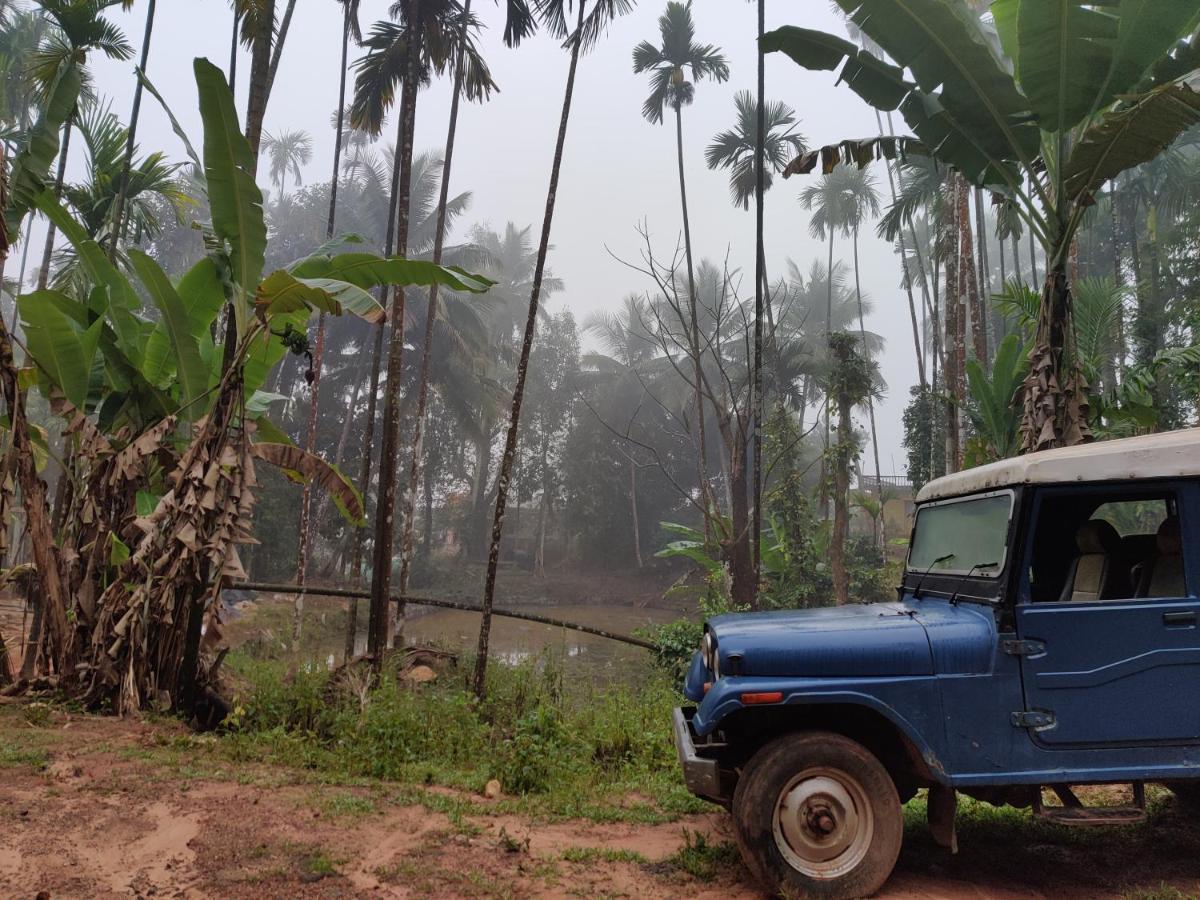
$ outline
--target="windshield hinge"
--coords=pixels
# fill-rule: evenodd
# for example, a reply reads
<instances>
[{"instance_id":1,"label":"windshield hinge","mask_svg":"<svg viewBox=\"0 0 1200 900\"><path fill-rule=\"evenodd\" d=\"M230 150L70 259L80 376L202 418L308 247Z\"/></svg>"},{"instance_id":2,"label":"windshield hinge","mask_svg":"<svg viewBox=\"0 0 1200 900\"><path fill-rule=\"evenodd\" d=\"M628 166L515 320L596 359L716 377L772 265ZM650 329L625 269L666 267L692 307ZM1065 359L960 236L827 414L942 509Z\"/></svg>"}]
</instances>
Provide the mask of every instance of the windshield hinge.
<instances>
[{"instance_id":1,"label":"windshield hinge","mask_svg":"<svg viewBox=\"0 0 1200 900\"><path fill-rule=\"evenodd\" d=\"M1039 655L1045 653L1045 644L1039 641L1010 639L1001 641L1001 647L1004 653L1016 656L1023 656L1027 657Z\"/></svg>"},{"instance_id":2,"label":"windshield hinge","mask_svg":"<svg viewBox=\"0 0 1200 900\"><path fill-rule=\"evenodd\" d=\"M1056 723L1056 718L1052 712L1039 710L1017 711L1011 714L1011 722L1014 727L1027 728L1041 730L1053 727Z\"/></svg>"}]
</instances>

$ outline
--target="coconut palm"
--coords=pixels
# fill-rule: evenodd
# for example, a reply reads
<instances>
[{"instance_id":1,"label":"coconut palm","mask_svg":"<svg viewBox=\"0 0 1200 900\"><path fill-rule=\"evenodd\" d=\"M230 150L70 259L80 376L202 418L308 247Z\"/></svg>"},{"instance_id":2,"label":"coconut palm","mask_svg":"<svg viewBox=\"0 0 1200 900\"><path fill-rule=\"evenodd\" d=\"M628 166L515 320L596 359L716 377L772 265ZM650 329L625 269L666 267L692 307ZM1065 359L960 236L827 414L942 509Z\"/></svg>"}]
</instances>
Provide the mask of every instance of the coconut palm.
<instances>
[{"instance_id":1,"label":"coconut palm","mask_svg":"<svg viewBox=\"0 0 1200 900\"><path fill-rule=\"evenodd\" d=\"M504 453L502 459L483 596L481 624L473 686L476 696L484 697L491 618L505 510L515 456L526 376L538 315L559 180L579 58L583 52L594 47L614 19L632 9L633 0L593 0L590 11L586 0L542 0L537 7L543 25L552 36L562 40L570 55L560 121L550 175L550 180L517 370ZM571 28L568 17L573 9L576 17L575 26Z\"/></svg>"},{"instance_id":2,"label":"coconut palm","mask_svg":"<svg viewBox=\"0 0 1200 900\"><path fill-rule=\"evenodd\" d=\"M703 491L707 481L706 441L701 386L701 351L696 309L696 289L683 157L682 126L682 107L694 102L695 82L706 78L720 82L729 78L728 66L718 47L694 43L695 32L690 0L686 4L671 0L659 19L660 45L656 46L648 41L641 42L633 49L633 71L637 74L649 72L652 91L643 104L643 116L653 124L662 124L667 105L675 111L676 143L691 326L691 352L695 374L695 404L698 427L700 483Z\"/></svg>"},{"instance_id":3,"label":"coconut palm","mask_svg":"<svg viewBox=\"0 0 1200 900\"><path fill-rule=\"evenodd\" d=\"M110 59L124 61L132 55L132 48L118 27L102 16L105 10L121 0L40 0L40 7L54 26L32 60L30 75L42 93L47 96L66 65L71 64L79 71L81 84L86 86L90 80L87 75L86 64L92 53L99 52ZM76 105L63 125L54 190L56 198L61 196L72 128L79 112ZM42 290L47 286L57 227L51 222L48 228L37 289Z\"/></svg>"},{"instance_id":4,"label":"coconut palm","mask_svg":"<svg viewBox=\"0 0 1200 900\"><path fill-rule=\"evenodd\" d=\"M311 136L304 130L288 130L275 135L269 132L264 133L263 147L270 159L270 178L272 183L278 187L281 195L285 193L287 176L291 175L295 184L299 185L303 183L303 167L311 161L313 149Z\"/></svg>"},{"instance_id":5,"label":"coconut palm","mask_svg":"<svg viewBox=\"0 0 1200 900\"><path fill-rule=\"evenodd\" d=\"M755 153L758 107L750 91L738 91L734 98L736 121L734 127L715 135L705 152L706 163L709 169L728 170L731 200L736 205L748 210L755 193ZM773 175L780 172L791 158L805 149L804 137L795 132L798 122L791 107L779 101L765 104L764 175L764 190L769 190L773 184Z\"/></svg>"}]
</instances>

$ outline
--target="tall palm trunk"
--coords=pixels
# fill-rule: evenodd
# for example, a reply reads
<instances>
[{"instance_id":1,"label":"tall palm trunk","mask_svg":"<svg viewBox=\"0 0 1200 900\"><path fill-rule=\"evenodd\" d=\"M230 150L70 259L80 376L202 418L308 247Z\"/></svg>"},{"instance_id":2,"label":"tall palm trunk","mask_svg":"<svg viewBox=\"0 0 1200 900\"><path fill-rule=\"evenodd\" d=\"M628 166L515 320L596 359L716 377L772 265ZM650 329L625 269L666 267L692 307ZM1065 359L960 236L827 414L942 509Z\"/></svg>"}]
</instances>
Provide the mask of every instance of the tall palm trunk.
<instances>
[{"instance_id":1,"label":"tall palm trunk","mask_svg":"<svg viewBox=\"0 0 1200 900\"><path fill-rule=\"evenodd\" d=\"M861 352L867 356L865 325L860 280L858 249L859 228L856 225L852 233L856 298L860 332ZM873 398L868 394L867 398L875 472L880 499L882 503L882 475L880 461L878 439L873 402ZM875 545L879 545L881 536L877 527L877 520L873 520L873 538Z\"/></svg>"},{"instance_id":2,"label":"tall palm trunk","mask_svg":"<svg viewBox=\"0 0 1200 900\"><path fill-rule=\"evenodd\" d=\"M143 40L139 65L139 75L135 88L131 116L127 134L126 144L119 185L113 216L112 234L110 238L109 255L110 260L115 258L117 247L125 225L124 219L130 173L133 157L143 91L142 75L146 72L156 10L156 0L148 0Z\"/></svg>"},{"instance_id":3,"label":"tall palm trunk","mask_svg":"<svg viewBox=\"0 0 1200 900\"><path fill-rule=\"evenodd\" d=\"M830 514L830 501L826 458L829 447L829 414L831 400L826 392L823 405L822 448L823 452L821 458L820 471L819 504L822 521L828 521ZM833 285L834 230L830 227L827 268L827 313L824 336L827 344L832 331Z\"/></svg>"},{"instance_id":4,"label":"tall palm trunk","mask_svg":"<svg viewBox=\"0 0 1200 900\"><path fill-rule=\"evenodd\" d=\"M298 651L302 627L304 595L311 544L312 518L312 482L306 481L303 488L299 529L296 582L301 589L294 602L293 651ZM347 3L344 7L344 15L334 160L330 186L330 200L326 226L326 240L332 239L335 227L338 179L344 119L347 63L350 28L350 8ZM310 454L315 453L315 445L326 329L325 313L321 312L318 319L312 366L313 375L306 433L305 450Z\"/></svg>"},{"instance_id":5,"label":"tall palm trunk","mask_svg":"<svg viewBox=\"0 0 1200 900\"><path fill-rule=\"evenodd\" d=\"M676 124L677 156L687 272L690 325L689 341L693 364L694 394L693 400L697 424L698 448L698 473L701 498L706 510L711 509L707 472L707 451L703 383L702 349L700 343L693 261L683 156L681 108L679 104L674 104ZM706 511L704 529L707 538L709 529Z\"/></svg>"},{"instance_id":6,"label":"tall palm trunk","mask_svg":"<svg viewBox=\"0 0 1200 900\"><path fill-rule=\"evenodd\" d=\"M275 0L262 0L262 8L251 52L251 66L246 115L246 136L257 166L263 125L269 93L270 65L274 32L274 22Z\"/></svg>"},{"instance_id":7,"label":"tall palm trunk","mask_svg":"<svg viewBox=\"0 0 1200 900\"><path fill-rule=\"evenodd\" d=\"M385 326L380 322L375 328L375 337L372 355L372 366L365 422L359 484L365 507L370 489L376 412ZM355 528L353 550L351 562L351 583L354 588L360 587L362 579L362 563L366 525ZM354 655L357 635L358 598L351 598L348 605L348 616L345 639L345 656L348 660Z\"/></svg>"},{"instance_id":8,"label":"tall palm trunk","mask_svg":"<svg viewBox=\"0 0 1200 900\"><path fill-rule=\"evenodd\" d=\"M77 108L68 115L63 125L63 136L58 161L54 190L56 200L61 197L65 176L65 172L70 143L71 133L77 113ZM41 269L38 276L37 287L39 291L46 289L48 282L55 239L57 231L54 223L50 221L47 232L43 252Z\"/></svg>"},{"instance_id":9,"label":"tall palm trunk","mask_svg":"<svg viewBox=\"0 0 1200 900\"><path fill-rule=\"evenodd\" d=\"M389 319L391 329L389 339L384 402L384 416L374 543L368 649L378 664L388 643L392 551L396 494L397 452L400 440L400 390L403 377L403 355L406 294L402 287L396 285L393 289ZM400 149L400 170L396 208L396 254L403 257L407 255L415 119L421 68L421 55L418 8L420 0L408 0L410 28L407 69L401 96L401 120L404 133Z\"/></svg>"},{"instance_id":10,"label":"tall palm trunk","mask_svg":"<svg viewBox=\"0 0 1200 900\"><path fill-rule=\"evenodd\" d=\"M944 184L943 211L939 228L945 269L944 315L946 355L943 365L946 390L945 416L946 420L946 473L956 472L960 467L959 401L962 395L960 360L964 354L960 334L961 302L956 220L957 198L957 179L951 178Z\"/></svg>"},{"instance_id":11,"label":"tall palm trunk","mask_svg":"<svg viewBox=\"0 0 1200 900\"><path fill-rule=\"evenodd\" d=\"M848 498L850 449L852 440L851 401L847 395L840 393L836 399L838 413L837 446L834 465L834 505L833 534L830 543L830 563L836 605L849 603L849 581L845 558L845 549L848 530Z\"/></svg>"},{"instance_id":12,"label":"tall palm trunk","mask_svg":"<svg viewBox=\"0 0 1200 900\"><path fill-rule=\"evenodd\" d=\"M986 326L980 294L980 286L977 275L970 211L970 190L965 179L955 175L958 232L959 262L959 274L963 289L961 294L965 299L969 311L974 355L981 365L987 365L988 359Z\"/></svg>"},{"instance_id":13,"label":"tall palm trunk","mask_svg":"<svg viewBox=\"0 0 1200 900\"><path fill-rule=\"evenodd\" d=\"M343 4L344 16L339 77L339 98L338 103L334 160L330 184L330 200L327 219L326 238L332 239L335 227L341 156L344 138L346 89L348 65L348 54L351 31L351 8L349 2Z\"/></svg>"},{"instance_id":14,"label":"tall palm trunk","mask_svg":"<svg viewBox=\"0 0 1200 900\"><path fill-rule=\"evenodd\" d=\"M636 565L638 569L643 568L644 564L641 552L640 529L638 507L636 466L632 458L629 458L630 484L630 502L633 544Z\"/></svg>"},{"instance_id":15,"label":"tall palm trunk","mask_svg":"<svg viewBox=\"0 0 1200 900\"><path fill-rule=\"evenodd\" d=\"M758 609L758 586L761 575L760 547L761 539L761 506L763 489L762 456L763 383L762 370L764 297L765 289L764 206L765 84L765 55L761 45L765 29L765 0L757 0L757 96L755 158L756 248L754 364L753 387L752 517L753 591L751 609Z\"/></svg>"},{"instance_id":16,"label":"tall palm trunk","mask_svg":"<svg viewBox=\"0 0 1200 900\"><path fill-rule=\"evenodd\" d=\"M423 436L427 412L435 325L438 312L438 286L436 282L430 286L418 387L417 407L410 449L411 460L408 483L403 500L403 527L399 589L402 596L406 593L411 572L413 550L414 506L421 474ZM446 143L442 168L433 253L433 264L441 264L444 246L449 188L460 101L471 0L466 0L461 19L460 44L456 62ZM401 605L401 614L398 618L397 643L402 639L403 609Z\"/></svg>"},{"instance_id":17,"label":"tall palm trunk","mask_svg":"<svg viewBox=\"0 0 1200 900\"><path fill-rule=\"evenodd\" d=\"M925 363L921 332L918 320L908 261L906 244L903 229L899 230L898 237L901 254L903 279L910 315L920 386L923 392L927 387ZM886 160L885 165L890 195L894 206L897 200L897 193L892 161ZM884 135L882 116L877 109L875 113L880 134Z\"/></svg>"},{"instance_id":18,"label":"tall palm trunk","mask_svg":"<svg viewBox=\"0 0 1200 900\"><path fill-rule=\"evenodd\" d=\"M474 692L481 700L486 693L486 673L491 622L499 555L508 490L516 454L520 418L529 360L533 343L561 168L578 63L582 45L585 0L579 0L577 26L571 44L570 61L543 220L528 309L510 412L510 420L501 464L483 597L481 623L473 682Z\"/></svg>"},{"instance_id":19,"label":"tall palm trunk","mask_svg":"<svg viewBox=\"0 0 1200 900\"><path fill-rule=\"evenodd\" d=\"M228 73L228 79L231 92L235 95L236 104L236 84L237 58L240 40L241 11L235 5L233 17L230 58Z\"/></svg>"}]
</instances>

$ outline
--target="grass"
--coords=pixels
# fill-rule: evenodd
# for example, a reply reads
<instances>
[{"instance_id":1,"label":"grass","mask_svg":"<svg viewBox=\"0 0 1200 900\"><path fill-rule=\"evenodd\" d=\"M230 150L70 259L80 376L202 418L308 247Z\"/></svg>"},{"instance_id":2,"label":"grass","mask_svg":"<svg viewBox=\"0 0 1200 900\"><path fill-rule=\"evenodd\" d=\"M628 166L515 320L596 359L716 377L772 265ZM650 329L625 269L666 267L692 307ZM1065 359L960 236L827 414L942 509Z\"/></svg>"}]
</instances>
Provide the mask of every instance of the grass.
<instances>
[{"instance_id":1,"label":"grass","mask_svg":"<svg viewBox=\"0 0 1200 900\"><path fill-rule=\"evenodd\" d=\"M684 829L684 846L665 861L666 865L684 872L701 881L710 881L723 874L727 874L741 865L739 853L735 845L730 842L711 842L703 833L690 831Z\"/></svg>"},{"instance_id":2,"label":"grass","mask_svg":"<svg viewBox=\"0 0 1200 900\"><path fill-rule=\"evenodd\" d=\"M641 854L633 850L595 847L574 847L563 850L560 858L567 862L586 864L593 864L597 862L647 864L648 860Z\"/></svg>"},{"instance_id":3,"label":"grass","mask_svg":"<svg viewBox=\"0 0 1200 900\"><path fill-rule=\"evenodd\" d=\"M405 802L418 802L459 822L467 815L518 813L544 820L575 818L637 824L669 822L711 808L688 793L680 778L670 728L664 727L678 698L666 675L649 669L637 688L617 685L600 687L566 679L552 659L544 657L514 666L492 663L486 701L478 703L465 685L469 664L447 671L433 684L416 687L401 684L387 672L364 705L358 696L330 687L327 672L285 671L282 664L234 654L226 664L237 673L241 686L228 732L215 745L218 754L234 762L285 765L325 784L395 782ZM427 789L439 786L478 796L491 778L500 781L503 797L485 804ZM166 751L187 750L186 766L203 768L193 745L180 738L183 746L166 746ZM333 814L363 814L348 800L348 807Z\"/></svg>"}]
</instances>

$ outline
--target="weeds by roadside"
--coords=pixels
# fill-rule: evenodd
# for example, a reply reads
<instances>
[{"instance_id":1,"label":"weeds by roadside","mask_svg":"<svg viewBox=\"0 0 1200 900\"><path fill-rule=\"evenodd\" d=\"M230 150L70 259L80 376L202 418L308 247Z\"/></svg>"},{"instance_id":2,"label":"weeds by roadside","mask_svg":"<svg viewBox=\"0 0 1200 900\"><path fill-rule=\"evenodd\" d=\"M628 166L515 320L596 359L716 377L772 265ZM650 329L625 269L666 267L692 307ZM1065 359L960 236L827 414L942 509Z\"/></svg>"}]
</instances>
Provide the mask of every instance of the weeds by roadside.
<instances>
[{"instance_id":1,"label":"weeds by roadside","mask_svg":"<svg viewBox=\"0 0 1200 900\"><path fill-rule=\"evenodd\" d=\"M337 778L381 779L416 787L448 787L481 795L488 780L498 780L504 795L492 808L532 813L545 818L586 818L598 821L661 822L710 808L687 793L678 774L669 724L671 707L679 701L667 675L651 671L636 689L618 685L602 687L567 680L554 660L545 656L513 666L491 666L487 701L476 703L464 679L470 665L446 671L435 683L410 686L388 671L367 695L331 690L328 673L317 670L286 671L281 663L259 661L235 654L228 662L240 684L233 717L218 744L234 760L286 764Z\"/></svg>"}]
</instances>

